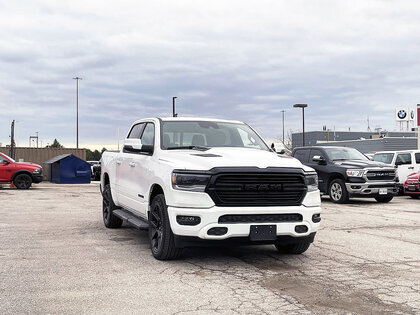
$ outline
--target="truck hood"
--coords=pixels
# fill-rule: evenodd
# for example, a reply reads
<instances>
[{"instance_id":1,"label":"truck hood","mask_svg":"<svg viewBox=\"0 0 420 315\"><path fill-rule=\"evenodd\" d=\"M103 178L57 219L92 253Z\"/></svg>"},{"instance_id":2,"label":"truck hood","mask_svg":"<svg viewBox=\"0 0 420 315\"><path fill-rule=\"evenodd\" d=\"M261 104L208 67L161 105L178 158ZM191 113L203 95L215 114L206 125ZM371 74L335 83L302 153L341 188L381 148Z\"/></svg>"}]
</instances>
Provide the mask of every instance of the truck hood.
<instances>
[{"instance_id":1,"label":"truck hood","mask_svg":"<svg viewBox=\"0 0 420 315\"><path fill-rule=\"evenodd\" d=\"M21 168L32 169L36 169L41 168L41 165L33 163L27 162L17 162L13 163L16 167Z\"/></svg>"},{"instance_id":2,"label":"truck hood","mask_svg":"<svg viewBox=\"0 0 420 315\"><path fill-rule=\"evenodd\" d=\"M372 168L370 167L377 168L393 168L393 167L387 164L379 162L367 160L368 161L360 160L342 160L333 162L337 165L338 165L349 168L359 169L362 168Z\"/></svg>"},{"instance_id":3,"label":"truck hood","mask_svg":"<svg viewBox=\"0 0 420 315\"><path fill-rule=\"evenodd\" d=\"M291 157L278 155L272 152L257 149L243 148L212 148L206 151L190 150L162 150L160 160L171 164L176 169L203 170L209 170L216 167L251 167L266 168L271 167L300 168L306 171L313 171L313 169L302 164L296 159Z\"/></svg>"}]
</instances>

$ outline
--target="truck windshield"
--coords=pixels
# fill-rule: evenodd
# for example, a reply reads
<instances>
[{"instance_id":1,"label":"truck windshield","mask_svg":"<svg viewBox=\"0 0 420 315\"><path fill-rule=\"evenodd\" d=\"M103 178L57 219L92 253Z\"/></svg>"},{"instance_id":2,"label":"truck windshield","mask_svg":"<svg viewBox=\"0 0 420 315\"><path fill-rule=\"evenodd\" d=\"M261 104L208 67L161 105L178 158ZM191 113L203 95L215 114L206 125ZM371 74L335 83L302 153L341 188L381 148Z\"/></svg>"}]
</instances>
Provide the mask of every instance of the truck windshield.
<instances>
[{"instance_id":1,"label":"truck windshield","mask_svg":"<svg viewBox=\"0 0 420 315\"><path fill-rule=\"evenodd\" d=\"M161 149L185 149L221 147L241 147L252 148L270 151L268 147L264 142L250 127L245 124L235 123L204 121L163 121L161 129L162 137Z\"/></svg>"},{"instance_id":2,"label":"truck windshield","mask_svg":"<svg viewBox=\"0 0 420 315\"><path fill-rule=\"evenodd\" d=\"M363 154L357 150L353 148L325 148L325 150L327 154L329 159L334 161L337 160L368 160L368 158Z\"/></svg>"},{"instance_id":3,"label":"truck windshield","mask_svg":"<svg viewBox=\"0 0 420 315\"><path fill-rule=\"evenodd\" d=\"M2 161L7 159L12 162L14 163L16 161L7 155L3 153L1 153L0 156L0 163L2 163Z\"/></svg>"},{"instance_id":4,"label":"truck windshield","mask_svg":"<svg viewBox=\"0 0 420 315\"><path fill-rule=\"evenodd\" d=\"M374 154L373 159L374 161L381 162L388 164L391 164L394 156L394 153L376 153L378 154Z\"/></svg>"}]
</instances>

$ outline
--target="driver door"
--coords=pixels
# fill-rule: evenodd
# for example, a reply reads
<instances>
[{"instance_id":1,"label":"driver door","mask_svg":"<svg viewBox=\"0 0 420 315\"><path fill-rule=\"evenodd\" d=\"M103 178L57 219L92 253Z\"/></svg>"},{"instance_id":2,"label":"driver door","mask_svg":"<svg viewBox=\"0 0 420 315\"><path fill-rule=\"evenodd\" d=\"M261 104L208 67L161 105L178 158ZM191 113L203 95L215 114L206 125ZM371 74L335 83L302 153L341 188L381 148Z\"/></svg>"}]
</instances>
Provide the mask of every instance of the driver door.
<instances>
[{"instance_id":1,"label":"driver door","mask_svg":"<svg viewBox=\"0 0 420 315\"><path fill-rule=\"evenodd\" d=\"M328 185L328 177L329 173L327 164L328 162L326 155L320 150L318 149L311 149L309 156L309 160L307 164L309 166L313 168L317 171L319 184L319 189L323 192L327 192L328 190L327 183ZM313 161L314 156L320 156L324 158L325 162L324 164L321 164L317 162Z\"/></svg>"}]
</instances>

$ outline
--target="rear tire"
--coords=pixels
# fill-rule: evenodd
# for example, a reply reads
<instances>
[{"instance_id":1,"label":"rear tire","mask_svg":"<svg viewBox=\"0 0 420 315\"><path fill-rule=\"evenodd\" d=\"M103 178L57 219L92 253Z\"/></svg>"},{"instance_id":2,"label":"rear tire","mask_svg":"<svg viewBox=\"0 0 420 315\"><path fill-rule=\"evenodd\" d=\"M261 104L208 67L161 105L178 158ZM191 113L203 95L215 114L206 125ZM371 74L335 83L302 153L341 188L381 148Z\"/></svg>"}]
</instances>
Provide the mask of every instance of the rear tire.
<instances>
[{"instance_id":1,"label":"rear tire","mask_svg":"<svg viewBox=\"0 0 420 315\"><path fill-rule=\"evenodd\" d=\"M111 190L111 189L109 184L107 184L104 189L103 194L103 217L104 225L108 228L120 228L123 222L120 218L116 217L113 213L114 210L119 208L114 204L112 197Z\"/></svg>"},{"instance_id":2,"label":"rear tire","mask_svg":"<svg viewBox=\"0 0 420 315\"><path fill-rule=\"evenodd\" d=\"M275 246L280 253L285 254L293 254L295 255L304 253L310 246L312 242L306 241L302 242L300 242L296 243L283 245L281 244L275 244Z\"/></svg>"},{"instance_id":3,"label":"rear tire","mask_svg":"<svg viewBox=\"0 0 420 315\"><path fill-rule=\"evenodd\" d=\"M30 175L26 174L20 174L16 176L13 181L14 186L18 189L28 189L31 187L32 183L32 179Z\"/></svg>"},{"instance_id":4,"label":"rear tire","mask_svg":"<svg viewBox=\"0 0 420 315\"><path fill-rule=\"evenodd\" d=\"M393 198L393 196L385 196L381 197L375 197L375 200L379 203L386 203L390 202Z\"/></svg>"},{"instance_id":5,"label":"rear tire","mask_svg":"<svg viewBox=\"0 0 420 315\"><path fill-rule=\"evenodd\" d=\"M332 202L342 204L347 203L349 200L349 195L346 188L345 182L341 179L335 179L330 183L329 190L329 195Z\"/></svg>"},{"instance_id":6,"label":"rear tire","mask_svg":"<svg viewBox=\"0 0 420 315\"><path fill-rule=\"evenodd\" d=\"M149 237L152 254L157 260L173 260L179 258L182 252L182 249L176 248L175 243L174 235L171 229L168 215L166 202L163 194L156 195L152 202L149 217Z\"/></svg>"}]
</instances>

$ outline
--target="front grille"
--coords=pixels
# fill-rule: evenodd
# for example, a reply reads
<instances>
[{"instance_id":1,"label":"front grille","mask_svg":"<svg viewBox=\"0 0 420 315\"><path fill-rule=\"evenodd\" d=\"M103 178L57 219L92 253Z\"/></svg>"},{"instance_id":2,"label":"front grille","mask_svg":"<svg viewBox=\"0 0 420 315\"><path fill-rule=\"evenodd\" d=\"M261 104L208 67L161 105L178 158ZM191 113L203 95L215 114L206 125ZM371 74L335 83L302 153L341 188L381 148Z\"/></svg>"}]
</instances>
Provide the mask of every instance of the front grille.
<instances>
[{"instance_id":1,"label":"front grille","mask_svg":"<svg viewBox=\"0 0 420 315\"><path fill-rule=\"evenodd\" d=\"M373 171L368 171L366 175L367 179L375 181L375 180L379 181L394 180L396 175L394 170L377 170Z\"/></svg>"},{"instance_id":2,"label":"front grille","mask_svg":"<svg viewBox=\"0 0 420 315\"><path fill-rule=\"evenodd\" d=\"M218 218L218 223L268 223L291 222L302 222L303 218L301 214L295 214L261 214L239 215L224 215Z\"/></svg>"},{"instance_id":3,"label":"front grille","mask_svg":"<svg viewBox=\"0 0 420 315\"><path fill-rule=\"evenodd\" d=\"M289 206L293 206L300 205L306 193L306 188L303 174L299 173L267 172L253 172L251 173L224 173L213 175L206 190L217 206L272 206L276 205Z\"/></svg>"}]
</instances>

